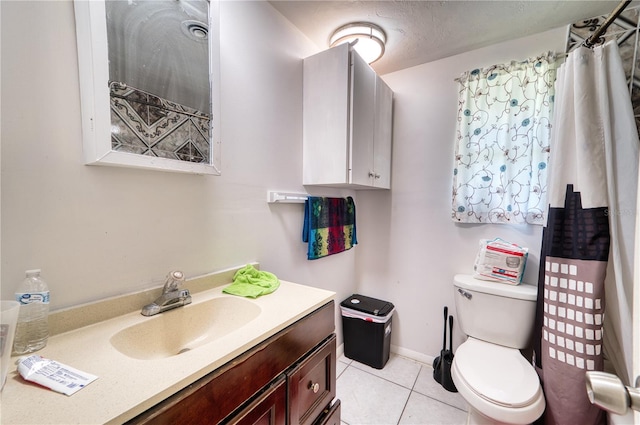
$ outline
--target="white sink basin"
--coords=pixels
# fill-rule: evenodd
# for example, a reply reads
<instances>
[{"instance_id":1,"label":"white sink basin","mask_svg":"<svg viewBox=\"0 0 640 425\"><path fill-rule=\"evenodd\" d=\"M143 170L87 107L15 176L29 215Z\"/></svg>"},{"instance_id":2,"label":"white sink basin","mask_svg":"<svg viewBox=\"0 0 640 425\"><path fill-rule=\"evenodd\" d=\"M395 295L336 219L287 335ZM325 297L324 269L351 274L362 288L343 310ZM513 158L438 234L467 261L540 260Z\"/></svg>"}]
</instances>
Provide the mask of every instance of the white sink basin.
<instances>
[{"instance_id":1,"label":"white sink basin","mask_svg":"<svg viewBox=\"0 0 640 425\"><path fill-rule=\"evenodd\" d=\"M171 357L197 348L232 332L247 324L259 316L262 308L246 299L228 296L223 296L198 303L176 308L153 316L140 323L128 327L118 332L111 337L110 341L113 347L126 356L137 359L147 360Z\"/></svg>"}]
</instances>

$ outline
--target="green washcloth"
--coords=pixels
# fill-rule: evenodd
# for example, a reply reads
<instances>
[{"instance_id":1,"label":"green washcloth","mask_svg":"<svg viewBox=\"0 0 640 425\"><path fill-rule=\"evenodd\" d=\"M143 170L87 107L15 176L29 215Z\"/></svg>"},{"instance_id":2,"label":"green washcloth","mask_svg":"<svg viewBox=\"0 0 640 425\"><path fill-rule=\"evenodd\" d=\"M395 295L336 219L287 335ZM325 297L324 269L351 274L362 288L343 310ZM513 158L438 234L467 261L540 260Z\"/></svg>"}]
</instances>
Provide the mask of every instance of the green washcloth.
<instances>
[{"instance_id":1,"label":"green washcloth","mask_svg":"<svg viewBox=\"0 0 640 425\"><path fill-rule=\"evenodd\" d=\"M280 283L277 277L272 273L255 269L252 265L247 265L235 273L232 284L223 289L224 293L252 298L256 298L260 296L272 293L279 287Z\"/></svg>"}]
</instances>

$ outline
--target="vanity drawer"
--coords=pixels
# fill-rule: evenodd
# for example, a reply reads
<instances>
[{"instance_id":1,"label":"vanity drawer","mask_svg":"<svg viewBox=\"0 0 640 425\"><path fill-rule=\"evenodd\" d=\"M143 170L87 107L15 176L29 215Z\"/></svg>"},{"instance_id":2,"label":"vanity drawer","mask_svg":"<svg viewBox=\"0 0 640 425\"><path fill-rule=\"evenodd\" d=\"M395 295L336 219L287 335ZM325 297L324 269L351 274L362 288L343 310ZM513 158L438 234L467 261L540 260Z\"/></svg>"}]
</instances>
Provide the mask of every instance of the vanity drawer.
<instances>
[{"instance_id":1,"label":"vanity drawer","mask_svg":"<svg viewBox=\"0 0 640 425\"><path fill-rule=\"evenodd\" d=\"M335 385L336 381L336 338L334 334L325 343L320 346L309 356L288 373L289 425L310 425L316 420L335 397L336 393Z\"/></svg>"},{"instance_id":2,"label":"vanity drawer","mask_svg":"<svg viewBox=\"0 0 640 425\"><path fill-rule=\"evenodd\" d=\"M231 425L280 425L285 424L286 418L286 379L284 375L280 375L282 376L273 384L258 398L228 422Z\"/></svg>"},{"instance_id":3,"label":"vanity drawer","mask_svg":"<svg viewBox=\"0 0 640 425\"><path fill-rule=\"evenodd\" d=\"M341 425L341 405L340 400L336 400L331 407L328 407L314 425Z\"/></svg>"}]
</instances>

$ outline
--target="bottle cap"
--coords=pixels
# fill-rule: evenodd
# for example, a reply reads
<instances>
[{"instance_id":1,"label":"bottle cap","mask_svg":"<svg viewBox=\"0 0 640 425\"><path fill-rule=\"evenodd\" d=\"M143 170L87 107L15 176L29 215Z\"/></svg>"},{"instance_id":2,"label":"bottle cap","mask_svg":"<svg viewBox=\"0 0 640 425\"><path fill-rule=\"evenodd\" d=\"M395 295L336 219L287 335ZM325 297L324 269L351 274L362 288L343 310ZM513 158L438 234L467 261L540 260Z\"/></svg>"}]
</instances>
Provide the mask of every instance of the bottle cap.
<instances>
[{"instance_id":1,"label":"bottle cap","mask_svg":"<svg viewBox=\"0 0 640 425\"><path fill-rule=\"evenodd\" d=\"M25 272L27 277L38 276L40 275L41 271L41 269L31 269L33 270L28 270Z\"/></svg>"}]
</instances>

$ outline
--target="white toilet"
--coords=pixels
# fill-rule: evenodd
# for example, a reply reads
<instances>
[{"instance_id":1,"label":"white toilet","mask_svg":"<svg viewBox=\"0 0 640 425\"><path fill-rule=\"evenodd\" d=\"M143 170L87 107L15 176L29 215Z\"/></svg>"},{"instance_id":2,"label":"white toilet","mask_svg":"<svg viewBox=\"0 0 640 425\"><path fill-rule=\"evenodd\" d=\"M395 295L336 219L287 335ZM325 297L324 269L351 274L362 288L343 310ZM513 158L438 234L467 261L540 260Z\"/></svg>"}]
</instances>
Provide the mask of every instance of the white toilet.
<instances>
[{"instance_id":1,"label":"white toilet","mask_svg":"<svg viewBox=\"0 0 640 425\"><path fill-rule=\"evenodd\" d=\"M479 280L469 275L456 275L454 279L455 301L459 326L468 338L455 352L452 367L452 378L458 391L469 405L468 424L530 424L541 416L545 408L544 395L535 369L521 354L519 350L528 346L534 327L537 287L529 284L515 285Z\"/></svg>"}]
</instances>

